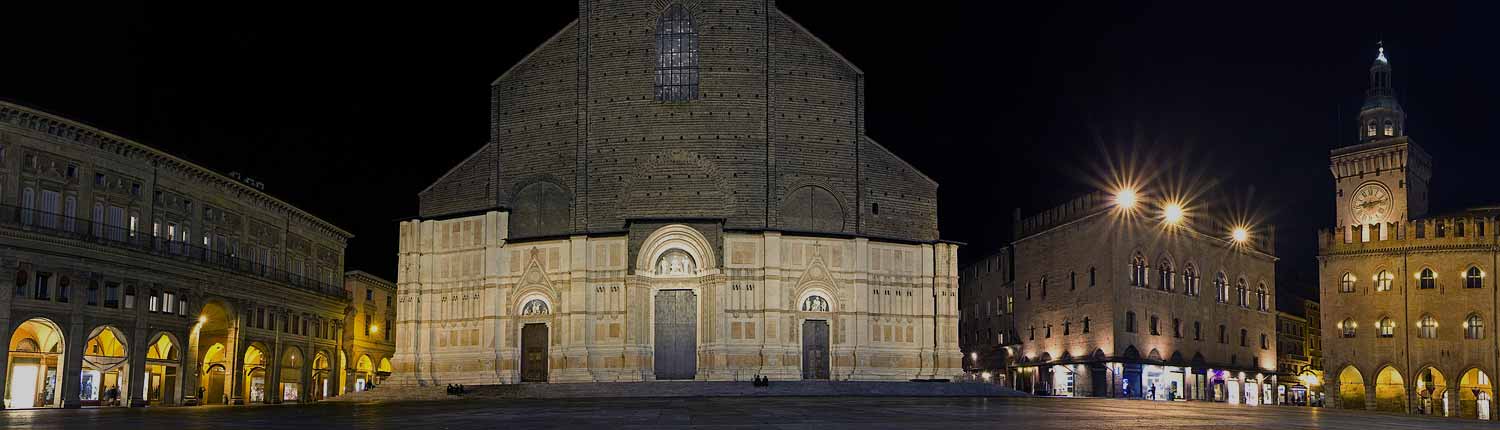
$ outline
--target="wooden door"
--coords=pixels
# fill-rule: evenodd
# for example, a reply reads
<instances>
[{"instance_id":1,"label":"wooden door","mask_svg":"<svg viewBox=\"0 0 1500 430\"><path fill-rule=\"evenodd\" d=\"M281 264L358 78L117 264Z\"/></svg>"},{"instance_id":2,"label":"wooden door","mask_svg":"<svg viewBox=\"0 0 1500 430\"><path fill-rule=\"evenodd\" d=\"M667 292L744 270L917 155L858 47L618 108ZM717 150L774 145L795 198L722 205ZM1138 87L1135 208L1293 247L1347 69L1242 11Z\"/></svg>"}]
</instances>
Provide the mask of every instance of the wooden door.
<instances>
[{"instance_id":1,"label":"wooden door","mask_svg":"<svg viewBox=\"0 0 1500 430\"><path fill-rule=\"evenodd\" d=\"M524 324L522 332L522 349L523 353L522 368L522 382L547 382L548 333L545 323Z\"/></svg>"},{"instance_id":2,"label":"wooden door","mask_svg":"<svg viewBox=\"0 0 1500 430\"><path fill-rule=\"evenodd\" d=\"M208 383L204 393L205 399L199 399L204 404L226 404L224 396L225 386L225 372L219 367L209 371L208 378Z\"/></svg>"},{"instance_id":3,"label":"wooden door","mask_svg":"<svg viewBox=\"0 0 1500 430\"><path fill-rule=\"evenodd\" d=\"M657 380L694 379L696 375L696 325L697 317L696 294L690 290L667 290L658 292L655 298L654 330L655 340L655 375Z\"/></svg>"},{"instance_id":4,"label":"wooden door","mask_svg":"<svg viewBox=\"0 0 1500 430\"><path fill-rule=\"evenodd\" d=\"M808 320L803 322L802 333L802 342L803 380L826 380L830 378L829 348L829 329L827 321L817 320Z\"/></svg>"}]
</instances>

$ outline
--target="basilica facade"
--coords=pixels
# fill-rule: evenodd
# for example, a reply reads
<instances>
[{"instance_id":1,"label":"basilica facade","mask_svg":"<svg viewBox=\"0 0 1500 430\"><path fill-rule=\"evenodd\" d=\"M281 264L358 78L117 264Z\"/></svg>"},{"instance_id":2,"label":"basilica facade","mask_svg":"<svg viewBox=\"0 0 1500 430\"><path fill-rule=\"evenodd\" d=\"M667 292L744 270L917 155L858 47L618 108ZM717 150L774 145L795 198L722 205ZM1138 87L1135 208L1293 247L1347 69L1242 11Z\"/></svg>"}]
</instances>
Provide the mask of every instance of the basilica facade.
<instances>
[{"instance_id":1,"label":"basilica facade","mask_svg":"<svg viewBox=\"0 0 1500 430\"><path fill-rule=\"evenodd\" d=\"M1357 123L1358 141L1331 150L1330 167L1336 186L1336 227L1319 233L1319 266L1326 379L1324 386L1328 406L1486 419L1494 419L1492 375L1497 371L1497 337L1490 332L1500 301L1492 274L1500 255L1494 223L1500 222L1500 208L1489 206L1429 214L1428 187L1432 172L1433 158L1406 134L1404 110L1395 97L1391 81L1392 66L1382 50L1369 71L1371 85Z\"/></svg>"},{"instance_id":2,"label":"basilica facade","mask_svg":"<svg viewBox=\"0 0 1500 430\"><path fill-rule=\"evenodd\" d=\"M956 377L961 371L957 324L957 245L938 240L936 183L865 134L864 73L768 1L718 0L598 2L581 0L577 19L491 83L491 140L419 194L420 216L400 224L396 349L391 384L651 381L655 380L748 380L760 374L775 380L901 380Z\"/></svg>"}]
</instances>

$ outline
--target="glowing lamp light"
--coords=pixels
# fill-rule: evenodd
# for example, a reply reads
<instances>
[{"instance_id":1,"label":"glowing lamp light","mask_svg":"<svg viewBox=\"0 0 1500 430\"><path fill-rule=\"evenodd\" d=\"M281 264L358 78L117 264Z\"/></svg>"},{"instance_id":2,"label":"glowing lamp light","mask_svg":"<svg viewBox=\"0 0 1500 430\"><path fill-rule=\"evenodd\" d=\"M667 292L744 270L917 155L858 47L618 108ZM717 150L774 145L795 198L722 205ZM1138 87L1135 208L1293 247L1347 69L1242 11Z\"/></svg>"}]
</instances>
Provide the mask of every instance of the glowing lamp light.
<instances>
[{"instance_id":1,"label":"glowing lamp light","mask_svg":"<svg viewBox=\"0 0 1500 430\"><path fill-rule=\"evenodd\" d=\"M1300 376L1300 378L1303 385L1311 387L1312 386L1318 385L1318 378L1311 374L1304 374Z\"/></svg>"},{"instance_id":2,"label":"glowing lamp light","mask_svg":"<svg viewBox=\"0 0 1500 430\"><path fill-rule=\"evenodd\" d=\"M990 381L993 377L992 373L988 372L983 372L981 375L984 381Z\"/></svg>"},{"instance_id":3,"label":"glowing lamp light","mask_svg":"<svg viewBox=\"0 0 1500 430\"><path fill-rule=\"evenodd\" d=\"M198 319L199 324L206 323L208 319L207 319L206 315L200 315L201 316Z\"/></svg>"},{"instance_id":4,"label":"glowing lamp light","mask_svg":"<svg viewBox=\"0 0 1500 430\"><path fill-rule=\"evenodd\" d=\"M1166 206L1163 213L1164 221L1173 225L1181 224L1185 216L1183 207L1177 203L1171 203Z\"/></svg>"},{"instance_id":5,"label":"glowing lamp light","mask_svg":"<svg viewBox=\"0 0 1500 430\"><path fill-rule=\"evenodd\" d=\"M978 356L977 352L971 352L971 360L977 362L978 358Z\"/></svg>"},{"instance_id":6,"label":"glowing lamp light","mask_svg":"<svg viewBox=\"0 0 1500 430\"><path fill-rule=\"evenodd\" d=\"M1129 188L1125 188L1116 192L1115 197L1115 203L1117 207L1128 209L1134 208L1138 201L1138 196L1136 190Z\"/></svg>"},{"instance_id":7,"label":"glowing lamp light","mask_svg":"<svg viewBox=\"0 0 1500 430\"><path fill-rule=\"evenodd\" d=\"M1244 227L1236 227L1232 230L1231 235L1232 239L1237 243L1245 243L1248 239L1248 230Z\"/></svg>"}]
</instances>

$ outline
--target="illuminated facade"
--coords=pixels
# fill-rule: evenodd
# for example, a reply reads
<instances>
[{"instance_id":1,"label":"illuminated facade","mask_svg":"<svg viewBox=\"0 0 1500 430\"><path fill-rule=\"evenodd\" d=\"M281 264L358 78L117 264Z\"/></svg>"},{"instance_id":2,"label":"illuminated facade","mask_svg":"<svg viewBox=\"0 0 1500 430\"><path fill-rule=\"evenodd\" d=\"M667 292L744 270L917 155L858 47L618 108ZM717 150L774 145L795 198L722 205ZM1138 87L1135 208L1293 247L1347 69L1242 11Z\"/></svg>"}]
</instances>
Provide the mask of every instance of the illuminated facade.
<instances>
[{"instance_id":1,"label":"illuminated facade","mask_svg":"<svg viewBox=\"0 0 1500 430\"><path fill-rule=\"evenodd\" d=\"M401 223L399 231L398 318L394 382L414 384L692 380L746 380L761 374L773 379L896 380L957 377L962 371L958 348L956 244L938 240L936 183L864 134L864 73L769 2L740 0L579 3L579 17L491 84L491 141L420 194L421 218Z\"/></svg>"},{"instance_id":2,"label":"illuminated facade","mask_svg":"<svg viewBox=\"0 0 1500 430\"><path fill-rule=\"evenodd\" d=\"M1500 253L1494 224L1500 221L1500 207L1482 207L1437 214L1427 213L1432 158L1405 133L1404 114L1391 85L1391 65L1382 51L1370 69L1370 87L1358 123L1359 141L1330 151L1330 167L1337 188L1335 228L1319 232L1320 287L1326 378L1324 385L1328 406L1486 419L1494 419L1492 377L1497 369L1497 342L1492 330L1498 297L1493 276Z\"/></svg>"},{"instance_id":3,"label":"illuminated facade","mask_svg":"<svg viewBox=\"0 0 1500 430\"><path fill-rule=\"evenodd\" d=\"M1284 306L1282 311L1277 311L1277 325L1276 329L1278 382L1277 393L1280 404L1307 406L1320 406L1324 404L1322 381L1323 375L1321 355L1319 345L1321 341L1318 306L1317 302L1310 300L1300 300L1302 306Z\"/></svg>"},{"instance_id":4,"label":"illuminated facade","mask_svg":"<svg viewBox=\"0 0 1500 430\"><path fill-rule=\"evenodd\" d=\"M959 279L960 329L960 344L964 357L965 367L972 379L993 381L998 377L1002 377L1012 358L1010 354L1014 346L1019 342L1011 316L1014 305L1014 264L1008 246L971 264L960 269Z\"/></svg>"},{"instance_id":5,"label":"illuminated facade","mask_svg":"<svg viewBox=\"0 0 1500 430\"><path fill-rule=\"evenodd\" d=\"M0 351L0 380L7 408L148 405L274 403L315 400L329 391L313 388L321 380L338 380L340 335L350 300L341 283L344 250L350 234L263 191L252 183L220 174L158 150L66 118L15 104L0 103L0 272L0 336L9 346Z\"/></svg>"},{"instance_id":6,"label":"illuminated facade","mask_svg":"<svg viewBox=\"0 0 1500 430\"><path fill-rule=\"evenodd\" d=\"M1013 251L1015 266L1013 323L1020 343L1009 376L1016 389L1046 395L1144 398L1158 400L1206 400L1248 404L1266 404L1275 402L1275 262L1269 228L1241 230L1241 235L1206 216L1165 210L1172 205L1156 205L1133 193L1127 199L1095 192L1026 219L1017 215Z\"/></svg>"}]
</instances>

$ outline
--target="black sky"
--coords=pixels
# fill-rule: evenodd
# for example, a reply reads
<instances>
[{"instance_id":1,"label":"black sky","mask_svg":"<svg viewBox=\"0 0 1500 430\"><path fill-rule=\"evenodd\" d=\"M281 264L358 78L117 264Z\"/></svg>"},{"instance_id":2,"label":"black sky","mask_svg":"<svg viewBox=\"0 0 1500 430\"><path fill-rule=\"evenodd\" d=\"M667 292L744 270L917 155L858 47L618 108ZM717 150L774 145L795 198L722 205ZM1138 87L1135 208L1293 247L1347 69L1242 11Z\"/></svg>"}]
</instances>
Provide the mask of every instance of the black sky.
<instances>
[{"instance_id":1,"label":"black sky","mask_svg":"<svg viewBox=\"0 0 1500 430\"><path fill-rule=\"evenodd\" d=\"M1315 297L1315 229L1331 225L1333 205L1327 150L1354 139L1353 126L1377 40L1384 38L1399 96L1408 113L1408 133L1436 158L1432 197L1435 211L1500 201L1486 181L1500 152L1485 133L1500 112L1495 2L1235 2L924 2L920 7L903 3L781 0L779 6L867 72L868 133L939 182L942 237L967 243L965 260L990 251L1010 241L1012 209L1032 214L1087 190L1106 154L1143 154L1139 168L1192 172L1277 225L1281 291ZM488 83L575 17L576 2L553 0L522 7L512 0L460 8L437 4L327 4L306 2L222 8L213 3L7 4L0 70L0 96L120 133L221 172L242 171L267 183L267 191L353 232L346 265L389 277L395 272L396 220L416 215L416 194L487 140Z\"/></svg>"}]
</instances>

